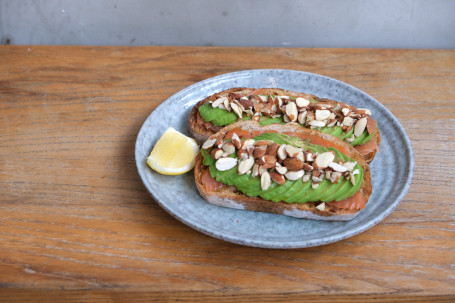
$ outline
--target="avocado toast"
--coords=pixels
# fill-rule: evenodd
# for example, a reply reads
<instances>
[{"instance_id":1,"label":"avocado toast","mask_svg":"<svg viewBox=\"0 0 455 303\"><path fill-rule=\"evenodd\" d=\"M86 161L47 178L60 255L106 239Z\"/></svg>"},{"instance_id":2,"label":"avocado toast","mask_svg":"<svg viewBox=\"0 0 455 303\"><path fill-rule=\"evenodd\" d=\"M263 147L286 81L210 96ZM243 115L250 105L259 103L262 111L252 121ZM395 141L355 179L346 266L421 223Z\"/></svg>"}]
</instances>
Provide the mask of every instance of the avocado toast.
<instances>
[{"instance_id":1,"label":"avocado toast","mask_svg":"<svg viewBox=\"0 0 455 303\"><path fill-rule=\"evenodd\" d=\"M222 129L205 141L197 158L194 172L196 185L202 197L210 203L221 206L247 210L280 214L295 217L322 220L350 220L364 208L372 192L370 169L363 156L350 145L335 137L307 128L303 128L296 123L261 125L255 121L239 121Z\"/></svg>"},{"instance_id":2,"label":"avocado toast","mask_svg":"<svg viewBox=\"0 0 455 303\"><path fill-rule=\"evenodd\" d=\"M197 103L191 111L189 119L189 128L192 136L200 145L210 136L221 130L225 126L230 125L238 121L255 120L263 126L276 123L283 124L292 122L302 127L313 129L337 137L353 146L363 155L367 162L371 162L379 148L380 136L376 121L371 117L371 111L367 109L357 108L350 106L343 102L320 98L314 95L273 88L263 88L259 89L249 88L232 88L212 95Z\"/></svg>"}]
</instances>

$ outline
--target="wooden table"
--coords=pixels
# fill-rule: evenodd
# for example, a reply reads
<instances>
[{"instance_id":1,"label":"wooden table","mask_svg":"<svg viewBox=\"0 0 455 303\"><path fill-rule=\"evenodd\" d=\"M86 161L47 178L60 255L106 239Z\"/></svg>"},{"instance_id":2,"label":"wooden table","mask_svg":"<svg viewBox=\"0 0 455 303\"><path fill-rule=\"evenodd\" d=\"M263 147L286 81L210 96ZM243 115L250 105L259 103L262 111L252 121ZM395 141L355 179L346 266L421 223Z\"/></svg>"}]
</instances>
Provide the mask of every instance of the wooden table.
<instances>
[{"instance_id":1,"label":"wooden table","mask_svg":"<svg viewBox=\"0 0 455 303\"><path fill-rule=\"evenodd\" d=\"M105 301L178 300L272 302L283 300L303 300L349 302L409 302L433 300L455 301L455 50L298 49L294 48L140 47L0 46L0 91L0 301ZM135 165L134 150L136 136L144 120L159 104L178 91L198 81L228 72L259 68L295 69L326 75L351 84L368 93L384 104L400 120L412 141L416 162L413 183L406 197L392 214L375 227L359 235L334 244L306 249L273 250L245 247L221 241L197 232L171 217L154 202L140 181Z\"/></svg>"}]
</instances>

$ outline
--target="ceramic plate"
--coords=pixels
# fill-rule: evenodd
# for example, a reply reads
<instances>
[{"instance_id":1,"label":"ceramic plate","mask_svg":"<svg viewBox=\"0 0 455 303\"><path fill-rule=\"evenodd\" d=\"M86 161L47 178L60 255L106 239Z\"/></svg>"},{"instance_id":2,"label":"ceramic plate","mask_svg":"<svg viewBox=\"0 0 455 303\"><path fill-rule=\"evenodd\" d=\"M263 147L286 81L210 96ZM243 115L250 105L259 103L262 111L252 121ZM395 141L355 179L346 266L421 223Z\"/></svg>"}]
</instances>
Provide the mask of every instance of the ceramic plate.
<instances>
[{"instance_id":1,"label":"ceramic plate","mask_svg":"<svg viewBox=\"0 0 455 303\"><path fill-rule=\"evenodd\" d=\"M334 79L319 75L300 71L268 69L269 70L247 70L217 76L197 83L182 90L171 97L154 110L144 123L138 134L135 150L136 163L142 181L157 203L174 217L189 226L208 235L227 241L249 246L269 248L298 248L322 245L335 242L353 236L370 228L388 216L404 197L410 185L413 173L414 160L410 141L398 120L380 103L370 96L352 86ZM280 215L252 212L219 207L205 202L198 192L194 182L193 172L178 176L167 176L156 173L147 166L146 159L156 142L166 129L171 126L188 136L188 117L193 106L199 101L212 94L233 87L272 87L314 94L321 97L344 101L348 104L372 110L372 115L378 123L382 139L380 149L371 165L373 193L366 207L353 220L345 222L328 222L293 218Z\"/></svg>"}]
</instances>

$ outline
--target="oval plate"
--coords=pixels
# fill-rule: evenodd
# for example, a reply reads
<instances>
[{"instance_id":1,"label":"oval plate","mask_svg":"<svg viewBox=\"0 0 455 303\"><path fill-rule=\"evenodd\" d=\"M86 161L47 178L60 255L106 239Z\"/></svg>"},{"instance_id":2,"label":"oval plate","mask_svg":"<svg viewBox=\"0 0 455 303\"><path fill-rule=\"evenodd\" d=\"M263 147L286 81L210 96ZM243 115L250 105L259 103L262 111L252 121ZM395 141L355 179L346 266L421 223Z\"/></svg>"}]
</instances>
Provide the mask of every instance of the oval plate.
<instances>
[{"instance_id":1,"label":"oval plate","mask_svg":"<svg viewBox=\"0 0 455 303\"><path fill-rule=\"evenodd\" d=\"M145 186L158 204L170 214L185 224L199 231L216 238L242 245L280 249L310 247L332 243L358 234L370 228L388 216L404 197L411 183L414 164L412 148L409 139L400 123L383 105L367 94L352 86L331 78L311 73L291 70L268 69L266 70L247 70L222 75L207 79L185 88L168 99L155 109L146 120L140 130L136 141L135 156L139 174ZM171 126L188 136L188 117L193 106L199 101L214 93L233 87L250 87L257 88L270 87L314 94L320 97L343 101L353 106L371 109L381 133L381 142L380 149L371 165L373 193L366 207L353 220L344 222L330 222L300 219L279 215L231 209L208 204L199 194L195 185L193 172L178 176L167 176L158 174L147 166L146 159L156 142L166 129Z\"/></svg>"}]
</instances>

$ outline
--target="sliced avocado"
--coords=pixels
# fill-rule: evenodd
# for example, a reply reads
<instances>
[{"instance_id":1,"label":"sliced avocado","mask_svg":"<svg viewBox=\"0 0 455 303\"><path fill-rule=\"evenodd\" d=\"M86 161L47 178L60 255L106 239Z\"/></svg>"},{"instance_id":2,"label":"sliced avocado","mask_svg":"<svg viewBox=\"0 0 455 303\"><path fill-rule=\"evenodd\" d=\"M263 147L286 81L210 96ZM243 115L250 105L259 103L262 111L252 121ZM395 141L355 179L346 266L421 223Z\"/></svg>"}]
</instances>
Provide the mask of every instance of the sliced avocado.
<instances>
[{"instance_id":1,"label":"sliced avocado","mask_svg":"<svg viewBox=\"0 0 455 303\"><path fill-rule=\"evenodd\" d=\"M294 183L294 182L287 180L284 185L278 185L277 183L273 183L270 187L274 186L272 188L267 189L264 193L260 194L261 197L267 200L272 200L270 201L276 202L281 201L280 196L280 195L288 190Z\"/></svg>"},{"instance_id":2,"label":"sliced avocado","mask_svg":"<svg viewBox=\"0 0 455 303\"><path fill-rule=\"evenodd\" d=\"M319 197L320 201L329 202L337 199L337 196L340 196L351 188L352 186L349 181L348 181L343 177L341 177L336 185L335 184L331 186L324 193L324 194Z\"/></svg>"},{"instance_id":3,"label":"sliced avocado","mask_svg":"<svg viewBox=\"0 0 455 303\"><path fill-rule=\"evenodd\" d=\"M275 198L280 200L278 201L288 201L289 197L297 193L302 187L303 183L301 178L297 179L299 180L293 181L288 180L292 185L288 190L284 192L280 195Z\"/></svg>"},{"instance_id":4,"label":"sliced avocado","mask_svg":"<svg viewBox=\"0 0 455 303\"><path fill-rule=\"evenodd\" d=\"M302 182L302 186L299 190L298 192L297 192L287 200L287 202L292 203L301 203L304 199L305 195L308 195L308 192L312 190L311 186L312 182L310 181L305 183Z\"/></svg>"},{"instance_id":5,"label":"sliced avocado","mask_svg":"<svg viewBox=\"0 0 455 303\"><path fill-rule=\"evenodd\" d=\"M285 123L282 116L280 117L276 117L274 118L265 116L261 116L259 121L258 123L262 126L270 125L271 124L285 124Z\"/></svg>"},{"instance_id":6,"label":"sliced avocado","mask_svg":"<svg viewBox=\"0 0 455 303\"><path fill-rule=\"evenodd\" d=\"M339 196L336 200L338 201L343 200L355 194L359 189L361 185L363 178L363 170L359 169L360 173L354 176L355 178L355 186L350 187L350 189L343 195ZM361 167L358 165L356 165L355 169L356 168ZM349 182L350 184L350 181Z\"/></svg>"},{"instance_id":7,"label":"sliced avocado","mask_svg":"<svg viewBox=\"0 0 455 303\"><path fill-rule=\"evenodd\" d=\"M222 126L229 125L234 123L238 120L238 116L234 113L220 108L213 108L210 103L206 103L197 108L203 120L207 122L212 122L216 126Z\"/></svg>"}]
</instances>

